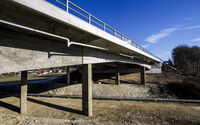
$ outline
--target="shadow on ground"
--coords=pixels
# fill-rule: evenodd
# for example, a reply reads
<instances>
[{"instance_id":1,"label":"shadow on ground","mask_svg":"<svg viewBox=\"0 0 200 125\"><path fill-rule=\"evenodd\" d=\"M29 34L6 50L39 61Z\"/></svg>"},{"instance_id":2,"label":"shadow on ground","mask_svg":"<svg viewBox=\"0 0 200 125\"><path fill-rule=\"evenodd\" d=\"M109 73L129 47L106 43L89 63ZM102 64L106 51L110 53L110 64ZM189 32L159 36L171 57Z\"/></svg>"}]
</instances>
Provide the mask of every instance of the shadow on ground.
<instances>
[{"instance_id":1,"label":"shadow on ground","mask_svg":"<svg viewBox=\"0 0 200 125\"><path fill-rule=\"evenodd\" d=\"M79 110L74 109L61 106L47 102L42 101L35 99L31 98L27 98L28 101L42 105L57 109L63 111L74 113L78 114L83 115L83 112ZM0 106L8 109L15 112L20 113L20 107L10 104L6 102L3 102L1 99L0 101ZM4 96L0 97L1 98L12 97L14 96ZM15 96L13 97L19 98L21 97Z\"/></svg>"}]
</instances>

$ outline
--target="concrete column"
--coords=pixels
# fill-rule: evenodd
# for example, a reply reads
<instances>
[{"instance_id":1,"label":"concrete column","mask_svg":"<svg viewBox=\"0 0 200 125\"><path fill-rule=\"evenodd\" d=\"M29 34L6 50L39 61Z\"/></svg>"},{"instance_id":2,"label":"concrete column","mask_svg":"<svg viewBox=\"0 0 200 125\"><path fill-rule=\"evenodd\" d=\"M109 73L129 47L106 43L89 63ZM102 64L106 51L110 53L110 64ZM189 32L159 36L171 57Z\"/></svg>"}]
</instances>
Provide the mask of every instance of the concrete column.
<instances>
[{"instance_id":1,"label":"concrete column","mask_svg":"<svg viewBox=\"0 0 200 125\"><path fill-rule=\"evenodd\" d=\"M120 75L119 71L116 71L115 74L115 81L116 85L120 85Z\"/></svg>"},{"instance_id":2,"label":"concrete column","mask_svg":"<svg viewBox=\"0 0 200 125\"><path fill-rule=\"evenodd\" d=\"M67 67L67 82L66 80L68 86L69 84L70 86L70 78L71 68L69 67Z\"/></svg>"},{"instance_id":3,"label":"concrete column","mask_svg":"<svg viewBox=\"0 0 200 125\"><path fill-rule=\"evenodd\" d=\"M27 71L22 71L21 74L21 90L20 105L20 111L21 115L26 115L27 111Z\"/></svg>"},{"instance_id":4,"label":"concrete column","mask_svg":"<svg viewBox=\"0 0 200 125\"><path fill-rule=\"evenodd\" d=\"M146 84L146 80L145 67L141 67L140 72L141 84L144 85Z\"/></svg>"},{"instance_id":5,"label":"concrete column","mask_svg":"<svg viewBox=\"0 0 200 125\"><path fill-rule=\"evenodd\" d=\"M88 116L92 116L92 65L90 64L84 64L82 68L82 109L84 114Z\"/></svg>"}]
</instances>

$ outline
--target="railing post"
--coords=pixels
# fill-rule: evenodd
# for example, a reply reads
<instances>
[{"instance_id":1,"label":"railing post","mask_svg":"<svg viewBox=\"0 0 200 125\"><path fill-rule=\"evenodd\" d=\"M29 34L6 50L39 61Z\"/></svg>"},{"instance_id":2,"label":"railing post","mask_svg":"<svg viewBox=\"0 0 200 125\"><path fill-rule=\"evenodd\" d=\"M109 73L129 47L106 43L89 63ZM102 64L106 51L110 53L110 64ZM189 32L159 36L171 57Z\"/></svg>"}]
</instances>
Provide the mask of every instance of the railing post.
<instances>
[{"instance_id":1,"label":"railing post","mask_svg":"<svg viewBox=\"0 0 200 125\"><path fill-rule=\"evenodd\" d=\"M69 2L70 1L66 0L66 11L68 14L69 10Z\"/></svg>"},{"instance_id":2,"label":"railing post","mask_svg":"<svg viewBox=\"0 0 200 125\"><path fill-rule=\"evenodd\" d=\"M114 30L114 35L116 38L116 30Z\"/></svg>"},{"instance_id":3,"label":"railing post","mask_svg":"<svg viewBox=\"0 0 200 125\"><path fill-rule=\"evenodd\" d=\"M106 26L104 22L104 31L106 31Z\"/></svg>"},{"instance_id":4,"label":"railing post","mask_svg":"<svg viewBox=\"0 0 200 125\"><path fill-rule=\"evenodd\" d=\"M89 13L89 24L91 24L91 15Z\"/></svg>"}]
</instances>

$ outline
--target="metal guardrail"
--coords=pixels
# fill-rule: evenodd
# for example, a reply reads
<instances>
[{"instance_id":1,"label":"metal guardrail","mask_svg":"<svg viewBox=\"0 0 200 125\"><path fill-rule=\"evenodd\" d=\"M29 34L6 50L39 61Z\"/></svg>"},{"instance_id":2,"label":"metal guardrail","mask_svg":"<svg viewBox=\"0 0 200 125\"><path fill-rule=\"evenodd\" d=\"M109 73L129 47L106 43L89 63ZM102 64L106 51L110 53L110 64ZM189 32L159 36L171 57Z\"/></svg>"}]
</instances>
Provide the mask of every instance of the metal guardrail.
<instances>
[{"instance_id":1,"label":"metal guardrail","mask_svg":"<svg viewBox=\"0 0 200 125\"><path fill-rule=\"evenodd\" d=\"M80 18L97 27L110 34L135 47L143 51L144 52L149 54L158 59L162 62L162 59L161 59L149 51L138 44L121 33L115 29L105 23L91 14L81 8L70 1L69 0L50 0L52 1L57 2L57 4L60 4L56 6L59 7L63 9L68 13L72 14L79 17ZM49 0L47 0L47 1L51 1Z\"/></svg>"}]
</instances>

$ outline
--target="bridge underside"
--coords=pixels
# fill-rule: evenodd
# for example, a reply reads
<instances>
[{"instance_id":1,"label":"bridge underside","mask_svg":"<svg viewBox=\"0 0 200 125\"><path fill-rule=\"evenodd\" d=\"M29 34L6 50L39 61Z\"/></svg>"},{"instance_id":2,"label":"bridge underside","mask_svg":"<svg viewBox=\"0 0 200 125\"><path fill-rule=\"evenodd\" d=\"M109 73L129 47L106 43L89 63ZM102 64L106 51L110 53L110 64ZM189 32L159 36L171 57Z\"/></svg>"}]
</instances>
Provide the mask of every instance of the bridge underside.
<instances>
[{"instance_id":1,"label":"bridge underside","mask_svg":"<svg viewBox=\"0 0 200 125\"><path fill-rule=\"evenodd\" d=\"M116 72L116 84L120 85L120 72L128 72L143 71L141 76L141 81L145 84L145 79L144 70L146 69L141 70L141 67L151 68L150 63L149 65L144 61L139 60L135 59L135 60L129 58L114 54L101 50L80 46L73 45L69 47L67 46L66 42L55 39L49 38L35 34L22 32L12 28L5 26L0 25L0 30L0 63L0 74L8 72L15 72L22 71L21 76L21 99L20 103L21 111L20 109L22 115L26 115L27 111L27 70L56 67L66 66L83 65L82 76L83 89L82 87L83 95L83 112L85 115L92 116L92 69L94 69L94 72L100 73L101 72Z\"/></svg>"},{"instance_id":2,"label":"bridge underside","mask_svg":"<svg viewBox=\"0 0 200 125\"><path fill-rule=\"evenodd\" d=\"M67 47L67 43L65 41L61 41L54 39L48 38L35 34L23 33L19 31L8 28L4 26L0 26L0 36L1 34L0 43L0 61L1 59L0 66L0 73L13 72L45 68L68 66L87 64L94 64L112 62L124 63L124 68L126 63L127 65L134 64L133 67L136 65L141 66L145 66L148 70L152 67L144 61L139 60L121 56L110 53L106 51L85 47L82 46L72 45L69 47Z\"/></svg>"},{"instance_id":3,"label":"bridge underside","mask_svg":"<svg viewBox=\"0 0 200 125\"><path fill-rule=\"evenodd\" d=\"M67 13L59 8L55 7L44 0L34 0L27 2L24 0L3 0L0 4L0 19L15 23L21 25L25 26L57 35L66 37L70 39L70 41L73 41L85 44L97 46L102 47L108 49L110 53L117 54L121 53L139 58L148 62L157 63L155 60L143 55L142 54L125 47L123 46L129 45L123 41L124 43L123 45L119 45L120 41L119 40L117 44L114 38L113 41L110 41L105 38L104 38L105 34L108 34L97 28L78 18L72 15ZM49 14L35 10L35 6L39 7L38 8L38 9L42 8L46 8L47 9ZM33 8L28 8L31 6L27 7L30 3L35 4ZM63 17L61 19L57 19L54 15L59 15L59 17ZM89 29L93 29L94 33L92 33L86 30ZM44 6L38 6L43 3L48 5ZM24 1L24 5L20 4ZM109 37L113 37L113 36L109 34ZM76 24L79 26L72 26ZM84 28L85 30L81 29L80 27ZM104 35L97 35L103 33ZM23 6L27 4L27 6ZM49 8L47 7L52 6Z\"/></svg>"}]
</instances>

